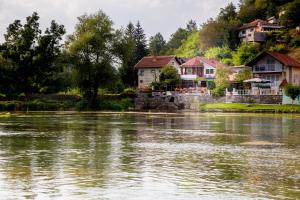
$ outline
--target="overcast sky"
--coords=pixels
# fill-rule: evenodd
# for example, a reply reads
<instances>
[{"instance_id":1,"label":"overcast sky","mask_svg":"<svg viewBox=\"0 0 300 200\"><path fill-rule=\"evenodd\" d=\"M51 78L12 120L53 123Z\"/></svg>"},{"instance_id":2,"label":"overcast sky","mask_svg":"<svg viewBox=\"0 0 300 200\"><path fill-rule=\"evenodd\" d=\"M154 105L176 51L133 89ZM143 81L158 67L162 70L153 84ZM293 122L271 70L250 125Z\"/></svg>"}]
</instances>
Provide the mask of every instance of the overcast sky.
<instances>
[{"instance_id":1,"label":"overcast sky","mask_svg":"<svg viewBox=\"0 0 300 200\"><path fill-rule=\"evenodd\" d=\"M191 19L196 20L197 24L201 24L211 17L217 16L219 10L230 2L237 4L238 0L0 0L0 41L3 41L3 35L5 32L8 25L16 19L24 20L26 16L30 15L35 11L39 12L41 26L43 29L49 25L51 20L54 19L59 23L65 25L68 33L71 33L77 21L77 17L85 13L93 13L100 9L110 16L114 22L116 28L127 25L130 20L134 23L139 19L148 38L158 32L161 32L165 38L169 38L170 34L174 33L178 27L184 27L187 21Z\"/></svg>"}]
</instances>

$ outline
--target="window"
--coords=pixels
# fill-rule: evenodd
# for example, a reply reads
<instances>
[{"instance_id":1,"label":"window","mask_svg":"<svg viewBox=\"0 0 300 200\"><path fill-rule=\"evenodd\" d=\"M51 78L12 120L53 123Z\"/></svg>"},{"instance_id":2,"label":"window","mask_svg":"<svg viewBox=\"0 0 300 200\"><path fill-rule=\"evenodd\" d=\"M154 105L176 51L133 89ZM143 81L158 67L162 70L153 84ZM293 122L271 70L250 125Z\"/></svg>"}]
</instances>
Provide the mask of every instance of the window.
<instances>
[{"instance_id":1,"label":"window","mask_svg":"<svg viewBox=\"0 0 300 200\"><path fill-rule=\"evenodd\" d=\"M140 70L139 72L139 76L144 76L144 70Z\"/></svg>"},{"instance_id":2,"label":"window","mask_svg":"<svg viewBox=\"0 0 300 200\"><path fill-rule=\"evenodd\" d=\"M214 69L206 69L206 74L214 74Z\"/></svg>"},{"instance_id":3,"label":"window","mask_svg":"<svg viewBox=\"0 0 300 200\"><path fill-rule=\"evenodd\" d=\"M187 68L187 74L193 74L193 72L192 68Z\"/></svg>"}]
</instances>

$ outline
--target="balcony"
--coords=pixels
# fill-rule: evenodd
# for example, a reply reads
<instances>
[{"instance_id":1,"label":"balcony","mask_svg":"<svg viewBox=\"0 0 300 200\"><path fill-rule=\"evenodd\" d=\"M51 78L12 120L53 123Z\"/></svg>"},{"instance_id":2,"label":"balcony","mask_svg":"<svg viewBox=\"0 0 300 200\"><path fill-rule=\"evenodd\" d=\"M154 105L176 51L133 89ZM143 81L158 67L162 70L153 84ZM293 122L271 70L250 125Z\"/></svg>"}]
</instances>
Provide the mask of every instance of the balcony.
<instances>
[{"instance_id":1,"label":"balcony","mask_svg":"<svg viewBox=\"0 0 300 200\"><path fill-rule=\"evenodd\" d=\"M260 65L254 65L253 68L253 72L256 73L260 73L275 72L282 72L282 65L274 64L264 64Z\"/></svg>"}]
</instances>

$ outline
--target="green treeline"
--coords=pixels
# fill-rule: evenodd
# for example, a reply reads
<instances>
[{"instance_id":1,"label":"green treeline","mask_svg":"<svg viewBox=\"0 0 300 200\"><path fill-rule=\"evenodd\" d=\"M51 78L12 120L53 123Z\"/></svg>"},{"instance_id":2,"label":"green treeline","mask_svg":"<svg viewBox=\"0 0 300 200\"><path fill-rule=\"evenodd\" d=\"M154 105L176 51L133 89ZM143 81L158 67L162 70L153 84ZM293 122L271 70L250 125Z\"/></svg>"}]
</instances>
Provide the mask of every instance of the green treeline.
<instances>
[{"instance_id":1,"label":"green treeline","mask_svg":"<svg viewBox=\"0 0 300 200\"><path fill-rule=\"evenodd\" d=\"M160 32L150 37L148 41L140 22L130 23L124 28L115 29L109 16L101 11L91 14L86 14L79 17L74 32L66 36L66 31L64 26L54 21L44 30L40 29L38 13L34 13L23 22L16 20L8 26L4 38L4 42L0 44L0 99L11 100L22 99L29 102L31 94L70 94L80 96L86 101L82 103L91 109L99 107L99 95L121 94L124 90L135 93L134 89L137 84L137 73L133 66L146 55L176 55L180 57L191 57L199 55L217 59L226 64L233 65L240 65L249 61L263 49L286 52L294 51L300 44L300 37L294 28L300 24L300 0L241 0L237 7L231 3L221 9L219 15L214 19L210 19L199 27L194 20L187 21L186 27L180 27L170 36L169 40L165 40ZM250 45L240 44L237 37L237 27L256 19L264 19L273 16L279 19L279 23L287 28L282 31L270 33L264 45Z\"/></svg>"}]
</instances>

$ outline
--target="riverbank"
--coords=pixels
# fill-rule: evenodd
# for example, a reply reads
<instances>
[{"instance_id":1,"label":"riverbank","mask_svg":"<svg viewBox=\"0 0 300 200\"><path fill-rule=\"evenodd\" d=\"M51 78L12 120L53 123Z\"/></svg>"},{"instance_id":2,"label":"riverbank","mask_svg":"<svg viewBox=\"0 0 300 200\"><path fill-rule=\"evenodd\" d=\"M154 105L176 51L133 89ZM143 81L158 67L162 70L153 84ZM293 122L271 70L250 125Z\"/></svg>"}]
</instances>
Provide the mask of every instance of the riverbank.
<instances>
[{"instance_id":1,"label":"riverbank","mask_svg":"<svg viewBox=\"0 0 300 200\"><path fill-rule=\"evenodd\" d=\"M201 104L198 109L202 112L241 112L266 113L300 113L300 105L290 105L260 104Z\"/></svg>"},{"instance_id":2,"label":"riverbank","mask_svg":"<svg viewBox=\"0 0 300 200\"><path fill-rule=\"evenodd\" d=\"M36 99L29 101L0 101L0 111L5 111L3 112L10 111L88 111L88 102L85 100L64 100L42 99ZM94 111L124 111L134 107L133 99L127 98L121 99L113 99L115 100L107 99L99 100L99 101Z\"/></svg>"}]
</instances>

